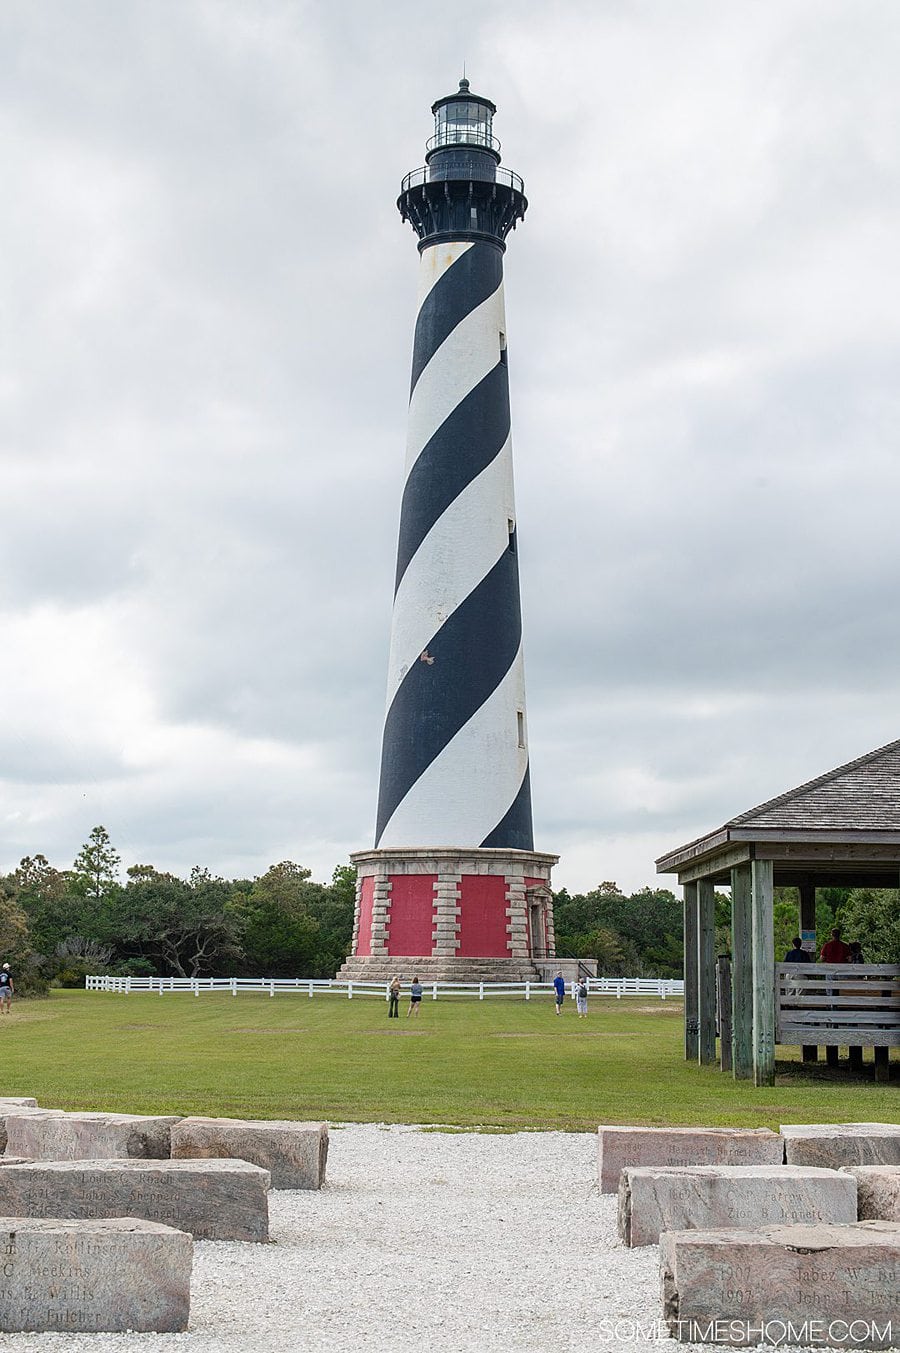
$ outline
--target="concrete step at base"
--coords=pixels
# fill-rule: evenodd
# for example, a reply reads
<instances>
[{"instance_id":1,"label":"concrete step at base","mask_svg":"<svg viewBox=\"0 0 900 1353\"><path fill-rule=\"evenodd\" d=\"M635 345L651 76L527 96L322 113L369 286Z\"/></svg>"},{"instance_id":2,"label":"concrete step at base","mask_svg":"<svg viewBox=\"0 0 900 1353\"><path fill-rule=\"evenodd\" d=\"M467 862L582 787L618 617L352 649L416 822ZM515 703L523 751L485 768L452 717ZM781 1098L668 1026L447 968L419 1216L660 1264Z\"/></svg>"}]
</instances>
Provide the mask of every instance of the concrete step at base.
<instances>
[{"instance_id":1,"label":"concrete step at base","mask_svg":"<svg viewBox=\"0 0 900 1353\"><path fill-rule=\"evenodd\" d=\"M539 981L539 973L529 960L517 960L389 956L349 958L342 966L337 975L337 981L354 981L389 982L396 975L400 975L406 987L415 975L424 986L429 982L490 983Z\"/></svg>"}]
</instances>

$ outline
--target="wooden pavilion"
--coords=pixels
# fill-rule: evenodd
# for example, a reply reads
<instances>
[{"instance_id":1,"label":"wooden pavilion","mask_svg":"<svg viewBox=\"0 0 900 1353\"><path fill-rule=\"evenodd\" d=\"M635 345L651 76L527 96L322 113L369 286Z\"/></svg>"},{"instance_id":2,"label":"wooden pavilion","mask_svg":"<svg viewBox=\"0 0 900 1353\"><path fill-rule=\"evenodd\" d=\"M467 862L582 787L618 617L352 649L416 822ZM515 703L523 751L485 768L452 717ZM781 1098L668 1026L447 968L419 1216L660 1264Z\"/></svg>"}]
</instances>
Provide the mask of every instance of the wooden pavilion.
<instances>
[{"instance_id":1,"label":"wooden pavilion","mask_svg":"<svg viewBox=\"0 0 900 1353\"><path fill-rule=\"evenodd\" d=\"M732 818L716 831L666 854L656 861L657 873L676 873L684 891L685 1057L707 1065L716 1061L717 1003L714 907L714 888L730 884L732 899L731 1000L722 1012L722 1066L760 1086L774 1084L776 1043L804 1047L804 1060L815 1060L820 1044L836 1059L838 1045L848 1046L860 1061L864 1045L874 1048L876 1077L889 1077L889 1047L900 1046L900 965L775 964L773 924L773 888L794 885L800 892L800 926L805 946L816 952L815 919L817 887L900 888L900 739ZM729 1012L730 1036L725 1047Z\"/></svg>"}]
</instances>

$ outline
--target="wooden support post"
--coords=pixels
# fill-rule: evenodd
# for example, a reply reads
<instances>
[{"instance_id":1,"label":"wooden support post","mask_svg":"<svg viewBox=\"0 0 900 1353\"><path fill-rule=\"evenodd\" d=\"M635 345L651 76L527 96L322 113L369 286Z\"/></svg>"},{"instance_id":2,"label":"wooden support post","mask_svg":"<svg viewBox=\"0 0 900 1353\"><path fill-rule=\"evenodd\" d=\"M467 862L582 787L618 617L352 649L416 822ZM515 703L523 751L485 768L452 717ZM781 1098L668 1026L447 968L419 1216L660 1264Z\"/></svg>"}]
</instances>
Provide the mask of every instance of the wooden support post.
<instances>
[{"instance_id":1,"label":"wooden support post","mask_svg":"<svg viewBox=\"0 0 900 1353\"><path fill-rule=\"evenodd\" d=\"M873 1050L874 1054L875 1072L875 1080L881 1082L887 1082L890 1078L889 1047L876 1046Z\"/></svg>"},{"instance_id":2,"label":"wooden support post","mask_svg":"<svg viewBox=\"0 0 900 1353\"><path fill-rule=\"evenodd\" d=\"M835 1068L839 1065L839 1048L835 1045L828 1045L826 1048L826 1061L828 1066Z\"/></svg>"},{"instance_id":3,"label":"wooden support post","mask_svg":"<svg viewBox=\"0 0 900 1353\"><path fill-rule=\"evenodd\" d=\"M700 879L697 886L698 924L698 1060L701 1065L712 1065L716 1059L716 993L714 887L711 879Z\"/></svg>"},{"instance_id":4,"label":"wooden support post","mask_svg":"<svg viewBox=\"0 0 900 1353\"><path fill-rule=\"evenodd\" d=\"M850 1067L855 1071L862 1071L863 1067L863 1049L861 1045L851 1045L848 1050Z\"/></svg>"},{"instance_id":5,"label":"wooden support post","mask_svg":"<svg viewBox=\"0 0 900 1353\"><path fill-rule=\"evenodd\" d=\"M717 957L717 1002L719 1025L720 1051L720 1069L724 1072L732 1071L732 1004L731 959L726 953Z\"/></svg>"},{"instance_id":6,"label":"wooden support post","mask_svg":"<svg viewBox=\"0 0 900 1353\"><path fill-rule=\"evenodd\" d=\"M752 860L751 865L751 894L753 973L753 1075L755 1086L773 1086L775 1077L774 943L773 892L773 864L771 860Z\"/></svg>"},{"instance_id":7,"label":"wooden support post","mask_svg":"<svg viewBox=\"0 0 900 1353\"><path fill-rule=\"evenodd\" d=\"M733 1075L735 1079L751 1079L753 1075L752 1035L753 1025L751 870L749 862L736 865L731 871L732 905L732 1021Z\"/></svg>"},{"instance_id":8,"label":"wooden support post","mask_svg":"<svg viewBox=\"0 0 900 1353\"><path fill-rule=\"evenodd\" d=\"M812 934L815 947L816 917L816 888L813 879L809 876L801 881L798 888L800 904L799 909L799 923L801 938L805 941ZM814 947L812 953L814 959L818 949Z\"/></svg>"},{"instance_id":9,"label":"wooden support post","mask_svg":"<svg viewBox=\"0 0 900 1353\"><path fill-rule=\"evenodd\" d=\"M799 882L799 927L804 947L808 947L810 936L812 936L811 958L814 963L817 952L816 925L816 889L814 881L810 876ZM818 1047L814 1045L802 1045L802 1059L804 1063L816 1063L818 1059Z\"/></svg>"},{"instance_id":10,"label":"wooden support post","mask_svg":"<svg viewBox=\"0 0 900 1353\"><path fill-rule=\"evenodd\" d=\"M698 922L697 883L689 883L684 885L684 1054L686 1060L697 1060L699 1047L698 991Z\"/></svg>"}]
</instances>

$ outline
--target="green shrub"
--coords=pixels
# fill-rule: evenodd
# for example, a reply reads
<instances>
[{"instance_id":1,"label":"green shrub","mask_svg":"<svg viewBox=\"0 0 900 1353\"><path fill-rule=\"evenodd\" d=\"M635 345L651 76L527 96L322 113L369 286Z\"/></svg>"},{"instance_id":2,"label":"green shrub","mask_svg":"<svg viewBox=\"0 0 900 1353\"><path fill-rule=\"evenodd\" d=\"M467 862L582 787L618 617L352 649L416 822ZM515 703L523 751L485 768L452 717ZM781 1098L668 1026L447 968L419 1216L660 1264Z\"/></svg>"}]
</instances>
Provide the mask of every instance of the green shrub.
<instances>
[{"instance_id":1,"label":"green shrub","mask_svg":"<svg viewBox=\"0 0 900 1353\"><path fill-rule=\"evenodd\" d=\"M70 989L83 988L85 983L86 970L83 964L73 963L59 970L56 974L54 981L54 985Z\"/></svg>"},{"instance_id":2,"label":"green shrub","mask_svg":"<svg viewBox=\"0 0 900 1353\"><path fill-rule=\"evenodd\" d=\"M13 973L15 986L15 993L17 998L47 997L49 989L49 984L36 959L33 957L16 968Z\"/></svg>"}]
</instances>

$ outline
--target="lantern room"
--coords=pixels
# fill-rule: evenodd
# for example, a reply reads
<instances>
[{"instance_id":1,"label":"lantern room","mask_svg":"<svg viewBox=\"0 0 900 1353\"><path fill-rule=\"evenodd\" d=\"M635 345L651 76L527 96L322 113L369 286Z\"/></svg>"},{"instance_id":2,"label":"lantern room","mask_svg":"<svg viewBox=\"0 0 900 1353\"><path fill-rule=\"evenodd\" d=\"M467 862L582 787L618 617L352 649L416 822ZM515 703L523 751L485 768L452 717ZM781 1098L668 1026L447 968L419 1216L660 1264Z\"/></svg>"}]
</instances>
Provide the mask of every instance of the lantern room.
<instances>
[{"instance_id":1,"label":"lantern room","mask_svg":"<svg viewBox=\"0 0 900 1353\"><path fill-rule=\"evenodd\" d=\"M429 152L453 146L474 146L495 152L499 161L499 143L492 133L492 120L497 107L490 100L470 93L468 80L464 78L459 81L459 89L456 94L444 97L431 106L435 121L435 131L427 147Z\"/></svg>"}]
</instances>

